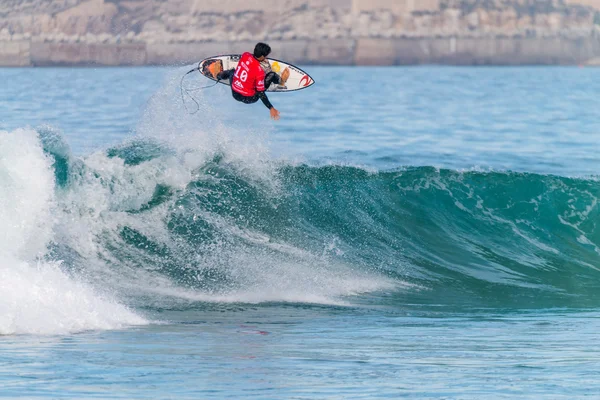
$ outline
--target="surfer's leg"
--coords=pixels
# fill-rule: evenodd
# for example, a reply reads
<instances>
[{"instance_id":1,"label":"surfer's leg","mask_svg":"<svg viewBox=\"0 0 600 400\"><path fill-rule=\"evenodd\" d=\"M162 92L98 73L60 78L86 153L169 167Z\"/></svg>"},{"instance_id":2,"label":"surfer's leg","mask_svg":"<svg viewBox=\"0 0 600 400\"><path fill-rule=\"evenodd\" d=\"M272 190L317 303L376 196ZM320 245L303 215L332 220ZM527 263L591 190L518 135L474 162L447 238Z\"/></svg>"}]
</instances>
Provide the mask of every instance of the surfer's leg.
<instances>
[{"instance_id":1,"label":"surfer's leg","mask_svg":"<svg viewBox=\"0 0 600 400\"><path fill-rule=\"evenodd\" d=\"M272 83L277 84L279 84L281 80L279 75L277 73L270 71L272 72L267 73L265 77L265 89L268 89Z\"/></svg>"},{"instance_id":2,"label":"surfer's leg","mask_svg":"<svg viewBox=\"0 0 600 400\"><path fill-rule=\"evenodd\" d=\"M244 96L232 90L232 95L234 99L240 102L247 104L252 104L258 101L259 97L258 95L250 96Z\"/></svg>"},{"instance_id":3,"label":"surfer's leg","mask_svg":"<svg viewBox=\"0 0 600 400\"><path fill-rule=\"evenodd\" d=\"M281 75L281 76L274 72L268 72L265 77L265 89L268 89L272 83L274 84L284 86L288 78L290 73L288 68L286 68Z\"/></svg>"},{"instance_id":4,"label":"surfer's leg","mask_svg":"<svg viewBox=\"0 0 600 400\"><path fill-rule=\"evenodd\" d=\"M205 64L202 73L206 76L214 78L212 79L217 79L219 73L220 74L223 70L223 65L222 61L217 59L218 60L208 60Z\"/></svg>"},{"instance_id":5,"label":"surfer's leg","mask_svg":"<svg viewBox=\"0 0 600 400\"><path fill-rule=\"evenodd\" d=\"M231 70L224 70L217 74L217 79L220 80L231 80L232 76L233 77L235 70L233 69L229 69Z\"/></svg>"}]
</instances>

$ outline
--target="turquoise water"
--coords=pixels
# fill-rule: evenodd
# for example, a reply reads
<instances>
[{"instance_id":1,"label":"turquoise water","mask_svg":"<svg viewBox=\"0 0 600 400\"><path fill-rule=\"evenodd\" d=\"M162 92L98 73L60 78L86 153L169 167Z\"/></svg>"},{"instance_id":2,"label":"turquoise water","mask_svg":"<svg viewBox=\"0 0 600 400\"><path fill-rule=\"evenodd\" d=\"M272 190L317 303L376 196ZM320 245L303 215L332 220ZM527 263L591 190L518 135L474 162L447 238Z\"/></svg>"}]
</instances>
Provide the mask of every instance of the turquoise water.
<instances>
[{"instance_id":1,"label":"turquoise water","mask_svg":"<svg viewBox=\"0 0 600 400\"><path fill-rule=\"evenodd\" d=\"M235 104L223 86L193 91L207 83L199 75L183 81L199 105L181 95L179 84L185 68L61 69L1 69L0 181L0 397L53 398L528 398L597 398L600 357L600 253L598 160L599 70L574 68L348 68L306 67L318 83L308 91L270 96L283 118L274 123L263 106Z\"/></svg>"}]
</instances>

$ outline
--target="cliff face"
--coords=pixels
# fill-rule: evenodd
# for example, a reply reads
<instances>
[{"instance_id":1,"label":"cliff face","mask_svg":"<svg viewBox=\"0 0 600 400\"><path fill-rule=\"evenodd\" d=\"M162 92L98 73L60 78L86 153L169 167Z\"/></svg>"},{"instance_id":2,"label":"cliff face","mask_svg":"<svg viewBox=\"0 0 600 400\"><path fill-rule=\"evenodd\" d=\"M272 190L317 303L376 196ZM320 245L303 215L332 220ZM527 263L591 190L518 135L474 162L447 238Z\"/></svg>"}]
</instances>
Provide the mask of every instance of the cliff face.
<instances>
[{"instance_id":1,"label":"cliff face","mask_svg":"<svg viewBox=\"0 0 600 400\"><path fill-rule=\"evenodd\" d=\"M600 0L149 0L4 0L0 6L0 65L87 64L155 64L193 61L214 53L238 52L249 48L258 40L269 41L279 57L298 62L346 64L470 63L583 63L600 56Z\"/></svg>"}]
</instances>

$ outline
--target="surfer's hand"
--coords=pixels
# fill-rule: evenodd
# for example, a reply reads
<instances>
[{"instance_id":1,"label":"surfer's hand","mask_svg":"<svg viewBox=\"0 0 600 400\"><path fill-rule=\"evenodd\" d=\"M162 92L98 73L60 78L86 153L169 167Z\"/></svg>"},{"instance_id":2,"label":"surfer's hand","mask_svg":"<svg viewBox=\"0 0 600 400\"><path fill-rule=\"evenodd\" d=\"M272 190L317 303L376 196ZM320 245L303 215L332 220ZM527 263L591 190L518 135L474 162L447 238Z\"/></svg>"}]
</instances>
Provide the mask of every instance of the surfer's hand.
<instances>
[{"instance_id":1,"label":"surfer's hand","mask_svg":"<svg viewBox=\"0 0 600 400\"><path fill-rule=\"evenodd\" d=\"M273 107L273 108L270 109L270 115L273 120L279 120L280 116L280 114L278 110Z\"/></svg>"}]
</instances>

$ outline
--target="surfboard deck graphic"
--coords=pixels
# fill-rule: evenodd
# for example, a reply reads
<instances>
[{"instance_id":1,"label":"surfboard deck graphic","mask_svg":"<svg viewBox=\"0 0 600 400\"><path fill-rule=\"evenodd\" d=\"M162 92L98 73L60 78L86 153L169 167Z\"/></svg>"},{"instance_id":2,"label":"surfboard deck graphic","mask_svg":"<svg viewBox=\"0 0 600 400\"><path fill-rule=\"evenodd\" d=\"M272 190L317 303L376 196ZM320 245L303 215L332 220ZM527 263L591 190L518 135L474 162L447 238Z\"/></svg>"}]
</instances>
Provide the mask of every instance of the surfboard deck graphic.
<instances>
[{"instance_id":1,"label":"surfboard deck graphic","mask_svg":"<svg viewBox=\"0 0 600 400\"><path fill-rule=\"evenodd\" d=\"M312 86L315 82L313 78L301 69L293 65L280 60L267 58L272 71L280 75L287 67L291 73L285 85L286 86L272 85L267 90L267 92L290 92L300 90ZM242 55L225 55L210 57L200 61L198 68L203 75L212 80L216 81L210 73L208 67L212 64L216 62L222 63L223 70L228 70L236 68ZM220 80L219 83L230 85L229 80Z\"/></svg>"}]
</instances>

